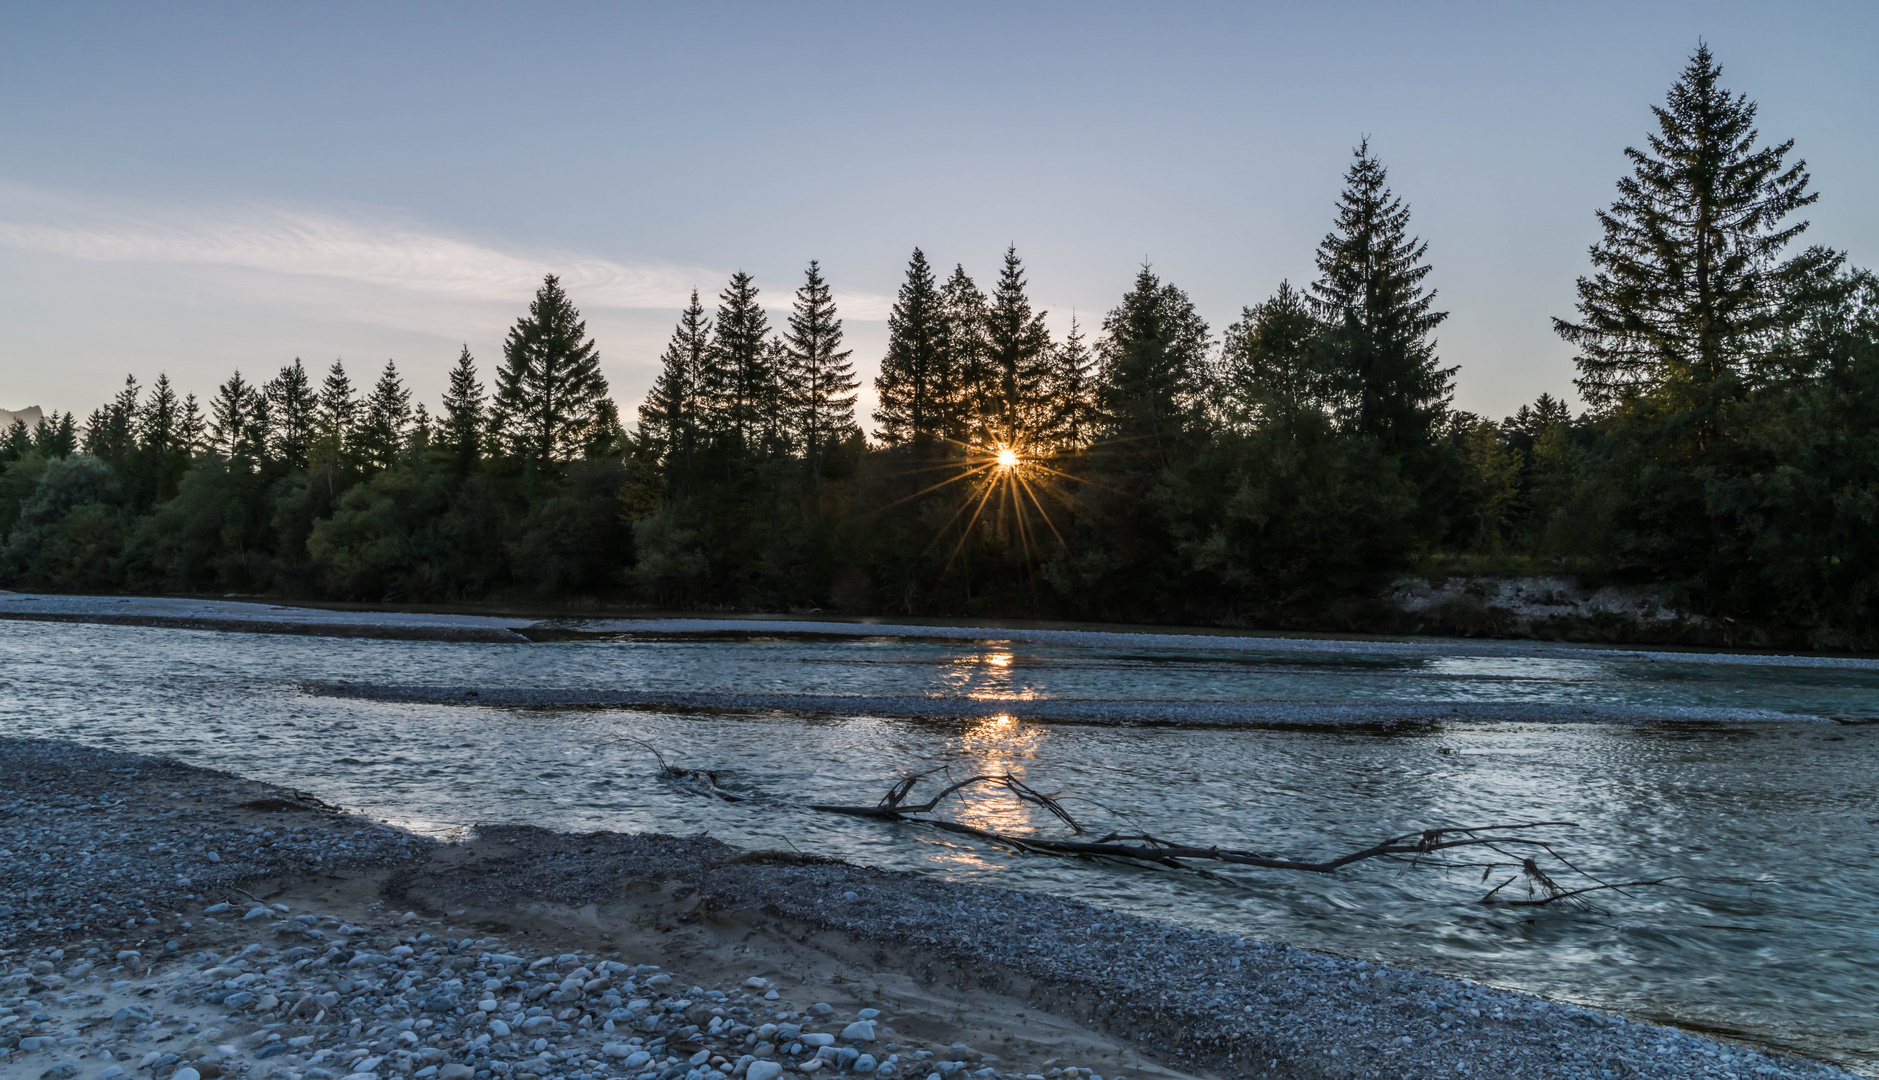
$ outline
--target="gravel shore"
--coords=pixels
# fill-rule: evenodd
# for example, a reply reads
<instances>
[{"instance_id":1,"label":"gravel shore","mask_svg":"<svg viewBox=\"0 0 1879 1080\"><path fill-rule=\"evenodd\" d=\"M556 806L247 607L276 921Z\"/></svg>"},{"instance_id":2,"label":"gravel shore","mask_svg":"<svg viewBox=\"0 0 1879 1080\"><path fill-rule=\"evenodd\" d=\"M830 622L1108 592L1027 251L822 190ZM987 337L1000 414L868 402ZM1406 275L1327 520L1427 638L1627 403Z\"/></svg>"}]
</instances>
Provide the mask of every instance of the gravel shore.
<instances>
[{"instance_id":1,"label":"gravel shore","mask_svg":"<svg viewBox=\"0 0 1879 1080\"><path fill-rule=\"evenodd\" d=\"M781 1080L783 1074L963 1080L1233 1076L1364 1077L1850 1077L1834 1067L1468 983L1121 915L1070 900L874 870L793 853L744 853L705 837L552 833L528 827L485 827L450 843L412 835L289 791L167 761L56 742L10 739L0 749L0 1074L22 1077L181 1080L276 1076L282 1080L602 1080Z\"/></svg>"}]
</instances>

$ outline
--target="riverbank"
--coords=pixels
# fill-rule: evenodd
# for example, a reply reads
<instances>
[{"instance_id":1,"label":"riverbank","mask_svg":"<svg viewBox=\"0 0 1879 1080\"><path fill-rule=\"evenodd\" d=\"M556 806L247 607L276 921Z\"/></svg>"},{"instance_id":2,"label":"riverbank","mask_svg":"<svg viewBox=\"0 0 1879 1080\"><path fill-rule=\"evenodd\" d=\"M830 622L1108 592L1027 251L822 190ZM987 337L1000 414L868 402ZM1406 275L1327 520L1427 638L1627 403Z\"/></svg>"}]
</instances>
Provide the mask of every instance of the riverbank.
<instances>
[{"instance_id":1,"label":"riverbank","mask_svg":"<svg viewBox=\"0 0 1879 1080\"><path fill-rule=\"evenodd\" d=\"M786 853L741 852L707 837L554 833L526 827L483 827L442 843L327 807L301 794L178 763L57 742L0 739L0 963L0 1072L46 1077L279 1078L283 1080L607 1077L775 1080L781 1073L908 1077L1223 1076L1846 1077L1839 1069L1473 984L1121 915L1060 897L999 890Z\"/></svg>"}]
</instances>

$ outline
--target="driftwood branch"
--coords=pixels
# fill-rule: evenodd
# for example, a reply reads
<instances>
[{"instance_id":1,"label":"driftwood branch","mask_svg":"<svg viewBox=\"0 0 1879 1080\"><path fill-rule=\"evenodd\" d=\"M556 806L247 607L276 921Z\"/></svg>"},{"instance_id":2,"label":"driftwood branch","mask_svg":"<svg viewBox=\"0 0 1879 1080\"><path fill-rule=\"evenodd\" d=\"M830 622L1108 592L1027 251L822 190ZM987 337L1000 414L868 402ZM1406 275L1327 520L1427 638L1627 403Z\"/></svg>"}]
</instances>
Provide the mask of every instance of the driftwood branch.
<instances>
[{"instance_id":1,"label":"driftwood branch","mask_svg":"<svg viewBox=\"0 0 1879 1080\"><path fill-rule=\"evenodd\" d=\"M1115 859L1193 871L1192 861L1327 875L1365 860L1384 859L1443 869L1482 867L1484 883L1495 867L1513 864L1520 871L1488 892L1481 902L1490 904L1506 886L1524 877L1529 883L1527 899L1500 902L1516 906L1539 906L1596 892L1665 883L1661 881L1603 882L1585 873L1555 851L1550 841L1530 834L1537 829L1577 827L1573 821L1543 821L1430 828L1391 837L1357 850L1314 861L1213 845L1192 845L1142 832L1108 834L1086 840L1087 830L1064 808L1060 794L1044 794L1009 773L976 775L954 780L943 768L902 776L875 805L812 805L816 811L880 820L915 823L948 832L970 836L1023 852L1091 858ZM1021 801L1044 808L1070 828L1073 838L1009 834L930 815L948 798L975 785L1001 788ZM1542 870L1533 856L1541 852L1596 883L1572 890L1560 885ZM936 793L921 803L908 801L922 781L939 773L947 780ZM1504 858L1488 862L1458 862L1446 853L1479 848Z\"/></svg>"},{"instance_id":2,"label":"driftwood branch","mask_svg":"<svg viewBox=\"0 0 1879 1080\"><path fill-rule=\"evenodd\" d=\"M719 785L716 773L708 770L684 768L671 765L652 743L631 736L615 735L612 740L634 745L653 755L660 765L660 777L673 783L685 790L731 802L742 802L750 799L750 795L728 790Z\"/></svg>"}]
</instances>

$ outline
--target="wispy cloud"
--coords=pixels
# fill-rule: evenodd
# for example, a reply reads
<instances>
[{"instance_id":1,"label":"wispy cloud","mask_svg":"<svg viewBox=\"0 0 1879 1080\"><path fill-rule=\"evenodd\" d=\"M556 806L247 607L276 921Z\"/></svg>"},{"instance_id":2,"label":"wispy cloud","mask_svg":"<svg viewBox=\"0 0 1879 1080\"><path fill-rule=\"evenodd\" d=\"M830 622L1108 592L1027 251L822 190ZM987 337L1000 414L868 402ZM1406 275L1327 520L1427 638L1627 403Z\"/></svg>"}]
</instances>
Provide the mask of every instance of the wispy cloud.
<instances>
[{"instance_id":1,"label":"wispy cloud","mask_svg":"<svg viewBox=\"0 0 1879 1080\"><path fill-rule=\"evenodd\" d=\"M249 206L221 212L161 209L134 211L83 205L15 188L0 189L0 245L92 261L128 263L222 265L287 275L310 275L468 300L513 301L531 294L546 273L556 273L587 305L623 308L676 308L683 305L693 284L715 280L715 271L648 263L630 263L570 252L506 250L402 222L288 208Z\"/></svg>"}]
</instances>

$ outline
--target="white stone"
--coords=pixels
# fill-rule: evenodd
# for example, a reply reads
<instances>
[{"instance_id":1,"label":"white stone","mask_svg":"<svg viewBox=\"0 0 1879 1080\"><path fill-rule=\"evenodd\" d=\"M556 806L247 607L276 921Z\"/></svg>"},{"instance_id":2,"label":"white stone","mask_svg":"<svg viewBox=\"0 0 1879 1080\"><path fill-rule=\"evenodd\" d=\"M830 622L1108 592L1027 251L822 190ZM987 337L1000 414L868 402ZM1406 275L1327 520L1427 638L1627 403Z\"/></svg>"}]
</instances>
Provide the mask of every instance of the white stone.
<instances>
[{"instance_id":1,"label":"white stone","mask_svg":"<svg viewBox=\"0 0 1879 1080\"><path fill-rule=\"evenodd\" d=\"M751 1063L746 1074L746 1080L777 1080L783 1071L781 1064L774 1061L760 1059Z\"/></svg>"},{"instance_id":2,"label":"white stone","mask_svg":"<svg viewBox=\"0 0 1879 1080\"><path fill-rule=\"evenodd\" d=\"M841 1040L852 1042L871 1042L875 1040L875 1022L871 1020L859 1020L846 1026L841 1033Z\"/></svg>"}]
</instances>

